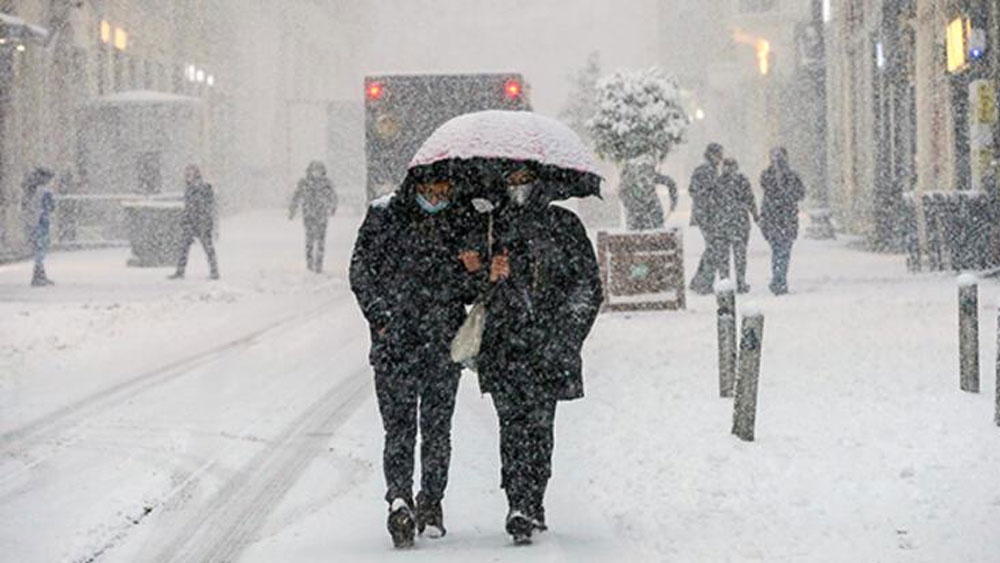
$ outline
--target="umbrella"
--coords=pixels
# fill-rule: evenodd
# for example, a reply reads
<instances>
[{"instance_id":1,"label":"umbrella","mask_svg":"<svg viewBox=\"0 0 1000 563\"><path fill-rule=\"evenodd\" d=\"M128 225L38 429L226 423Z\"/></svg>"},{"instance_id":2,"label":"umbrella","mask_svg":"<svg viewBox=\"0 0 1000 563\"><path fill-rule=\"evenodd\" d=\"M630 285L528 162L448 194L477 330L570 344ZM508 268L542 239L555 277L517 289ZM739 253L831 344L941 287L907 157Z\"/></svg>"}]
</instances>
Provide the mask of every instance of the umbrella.
<instances>
[{"instance_id":1,"label":"umbrella","mask_svg":"<svg viewBox=\"0 0 1000 563\"><path fill-rule=\"evenodd\" d=\"M418 175L427 170L445 167L458 176L472 170L505 172L524 164L531 166L553 200L598 195L602 178L590 151L575 132L561 122L532 112L491 110L462 115L449 120L433 132L416 153L408 166L411 176Z\"/></svg>"}]
</instances>

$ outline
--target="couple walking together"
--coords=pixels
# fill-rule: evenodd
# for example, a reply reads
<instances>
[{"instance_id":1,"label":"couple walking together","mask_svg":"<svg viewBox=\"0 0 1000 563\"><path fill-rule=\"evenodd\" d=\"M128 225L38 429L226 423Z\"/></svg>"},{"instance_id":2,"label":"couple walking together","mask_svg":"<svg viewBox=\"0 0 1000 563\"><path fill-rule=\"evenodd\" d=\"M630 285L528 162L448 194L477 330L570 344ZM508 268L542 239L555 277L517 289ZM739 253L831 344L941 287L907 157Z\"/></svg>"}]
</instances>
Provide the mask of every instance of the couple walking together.
<instances>
[{"instance_id":1,"label":"couple walking together","mask_svg":"<svg viewBox=\"0 0 1000 563\"><path fill-rule=\"evenodd\" d=\"M395 547L412 546L416 533L438 538L446 533L442 505L447 485L451 452L451 426L461 369L450 357L451 342L465 318L465 306L477 300L485 304L486 316L477 363L480 391L491 396L499 422L501 481L509 506L505 527L516 543L528 543L535 532L546 530L544 496L551 473L556 402L583 397L581 349L599 310L602 294L596 258L582 223L573 212L553 205L536 163L510 163L489 173L487 181L455 176L445 162L412 170L395 194L373 202L360 229L350 267L351 286L371 329L371 353L377 400L385 432L383 464L389 510L387 525ZM459 182L493 186L493 207L489 220L458 201ZM417 430L420 435L421 480L418 495L412 497Z\"/></svg>"}]
</instances>

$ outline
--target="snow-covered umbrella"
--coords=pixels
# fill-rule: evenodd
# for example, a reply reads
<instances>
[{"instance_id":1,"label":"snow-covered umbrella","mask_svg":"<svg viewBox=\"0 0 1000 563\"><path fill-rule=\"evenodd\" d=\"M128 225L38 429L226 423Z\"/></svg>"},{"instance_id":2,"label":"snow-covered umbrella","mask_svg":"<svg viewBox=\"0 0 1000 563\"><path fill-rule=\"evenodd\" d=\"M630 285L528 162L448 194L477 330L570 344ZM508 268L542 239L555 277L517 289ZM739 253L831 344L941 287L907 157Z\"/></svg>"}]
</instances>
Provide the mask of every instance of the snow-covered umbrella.
<instances>
[{"instance_id":1,"label":"snow-covered umbrella","mask_svg":"<svg viewBox=\"0 0 1000 563\"><path fill-rule=\"evenodd\" d=\"M412 175L432 167L449 166L458 173L499 166L501 170L510 170L515 166L529 164L545 187L550 200L599 195L601 176L591 152L576 133L559 121L532 112L491 110L462 115L449 120L433 132L416 153L408 167Z\"/></svg>"}]
</instances>

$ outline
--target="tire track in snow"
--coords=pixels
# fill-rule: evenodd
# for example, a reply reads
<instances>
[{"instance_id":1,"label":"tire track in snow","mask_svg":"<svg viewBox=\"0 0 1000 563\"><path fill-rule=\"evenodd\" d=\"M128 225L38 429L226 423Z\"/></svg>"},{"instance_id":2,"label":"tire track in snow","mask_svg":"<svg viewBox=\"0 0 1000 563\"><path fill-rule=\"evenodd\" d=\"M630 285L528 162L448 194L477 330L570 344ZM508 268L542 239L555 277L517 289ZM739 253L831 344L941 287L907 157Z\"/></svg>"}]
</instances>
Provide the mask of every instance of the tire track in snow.
<instances>
[{"instance_id":1,"label":"tire track in snow","mask_svg":"<svg viewBox=\"0 0 1000 563\"><path fill-rule=\"evenodd\" d=\"M0 434L0 455L11 457L21 450L50 441L54 436L86 421L92 413L109 409L143 393L189 374L197 368L213 362L231 353L251 347L268 337L306 323L329 312L331 305L344 299L340 298L327 301L314 308L286 317L240 337L205 351L146 372L71 403L16 429ZM12 474L0 476L1 485L51 458L55 452L28 463ZM60 450L72 444L73 440L57 444Z\"/></svg>"},{"instance_id":2,"label":"tire track in snow","mask_svg":"<svg viewBox=\"0 0 1000 563\"><path fill-rule=\"evenodd\" d=\"M370 370L366 365L329 390L283 430L282 434L246 463L235 475L208 503L203 510L193 514L177 533L168 538L162 551L147 560L152 563L197 562L233 562L244 547L250 543L269 515L319 452L323 451L331 433L347 421L370 390Z\"/></svg>"}]
</instances>

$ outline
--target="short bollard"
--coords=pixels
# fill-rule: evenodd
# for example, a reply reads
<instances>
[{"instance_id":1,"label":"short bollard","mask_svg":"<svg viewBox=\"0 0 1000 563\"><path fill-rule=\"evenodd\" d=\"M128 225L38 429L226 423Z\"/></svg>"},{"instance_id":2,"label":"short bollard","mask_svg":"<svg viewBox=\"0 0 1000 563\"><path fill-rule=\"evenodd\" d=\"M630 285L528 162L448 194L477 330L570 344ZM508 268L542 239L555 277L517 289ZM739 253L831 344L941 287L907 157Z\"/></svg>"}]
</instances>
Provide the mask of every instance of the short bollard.
<instances>
[{"instance_id":1,"label":"short bollard","mask_svg":"<svg viewBox=\"0 0 1000 563\"><path fill-rule=\"evenodd\" d=\"M732 433L744 441L754 441L759 374L761 357L764 316L760 311L744 312L741 325L741 336L739 350L739 373L736 383Z\"/></svg>"},{"instance_id":2,"label":"short bollard","mask_svg":"<svg viewBox=\"0 0 1000 563\"><path fill-rule=\"evenodd\" d=\"M979 351L978 296L978 286L975 276L965 274L958 277L959 295L959 335L960 387L962 391L976 393L980 392Z\"/></svg>"},{"instance_id":3,"label":"short bollard","mask_svg":"<svg viewBox=\"0 0 1000 563\"><path fill-rule=\"evenodd\" d=\"M736 316L735 305L735 286L729 283L719 283L716 288L718 310L717 315L719 391L721 397L732 397L736 375L737 353Z\"/></svg>"}]
</instances>

